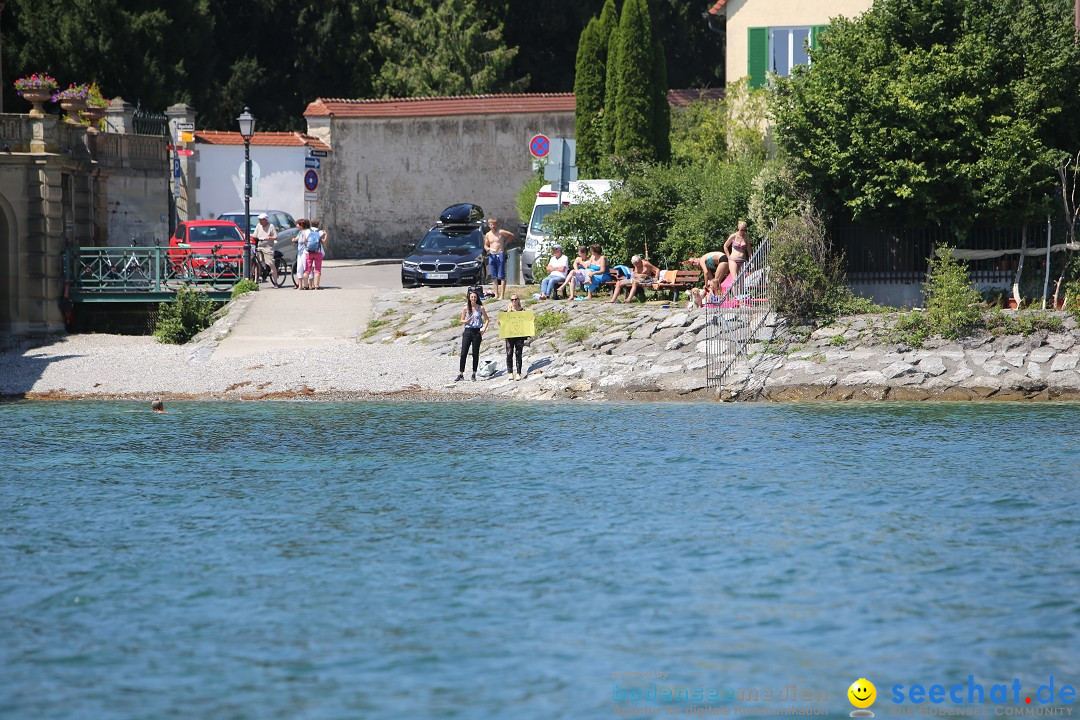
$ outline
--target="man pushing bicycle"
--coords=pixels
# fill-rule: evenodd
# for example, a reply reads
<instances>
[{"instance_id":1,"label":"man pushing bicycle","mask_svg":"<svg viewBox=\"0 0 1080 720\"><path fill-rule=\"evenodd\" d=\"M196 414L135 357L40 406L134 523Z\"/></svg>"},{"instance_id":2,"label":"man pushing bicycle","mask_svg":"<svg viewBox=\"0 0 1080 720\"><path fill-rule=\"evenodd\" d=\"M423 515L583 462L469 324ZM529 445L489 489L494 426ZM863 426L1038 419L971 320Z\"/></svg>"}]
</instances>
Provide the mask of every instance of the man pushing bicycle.
<instances>
[{"instance_id":1,"label":"man pushing bicycle","mask_svg":"<svg viewBox=\"0 0 1080 720\"><path fill-rule=\"evenodd\" d=\"M275 226L269 222L267 213L259 213L258 221L252 235L257 241L257 256L259 265L269 267L273 280L273 284L277 287L277 271L274 254L277 232ZM256 277L258 278L260 274L257 270Z\"/></svg>"}]
</instances>

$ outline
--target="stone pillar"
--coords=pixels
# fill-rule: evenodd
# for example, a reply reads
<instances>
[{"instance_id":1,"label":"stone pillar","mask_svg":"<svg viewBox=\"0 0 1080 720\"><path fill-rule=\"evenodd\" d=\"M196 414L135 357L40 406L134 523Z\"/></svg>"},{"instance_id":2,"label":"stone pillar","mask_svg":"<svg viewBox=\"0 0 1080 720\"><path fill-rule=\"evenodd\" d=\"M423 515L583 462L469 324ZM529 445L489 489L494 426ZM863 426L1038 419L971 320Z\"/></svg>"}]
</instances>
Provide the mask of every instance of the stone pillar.
<instances>
[{"instance_id":1,"label":"stone pillar","mask_svg":"<svg viewBox=\"0 0 1080 720\"><path fill-rule=\"evenodd\" d=\"M112 99L109 106L106 110L105 125L105 132L109 133L130 134L134 134L133 121L133 116L134 106L119 97Z\"/></svg>"},{"instance_id":2,"label":"stone pillar","mask_svg":"<svg viewBox=\"0 0 1080 720\"><path fill-rule=\"evenodd\" d=\"M54 115L47 115L41 118L33 117L30 120L31 133L30 148L30 153L56 153L60 151L60 122L58 117Z\"/></svg>"},{"instance_id":3,"label":"stone pillar","mask_svg":"<svg viewBox=\"0 0 1080 720\"><path fill-rule=\"evenodd\" d=\"M171 172L173 196L176 201L177 222L196 218L195 209L197 205L195 174L195 160L194 155L187 157L178 157L175 152L170 155L179 161L181 177L176 179L175 173ZM177 147L190 147L195 143L181 143L177 125L182 122L194 124L197 113L193 107L180 103L169 107L165 112L168 119L170 143Z\"/></svg>"},{"instance_id":4,"label":"stone pillar","mask_svg":"<svg viewBox=\"0 0 1080 720\"><path fill-rule=\"evenodd\" d=\"M44 335L62 333L65 327L58 301L63 291L62 252L64 244L63 213L63 170L55 158L44 158L34 162L27 172L28 222L25 244L19 258L20 271L26 281L25 306L21 319L24 325L15 331L25 335Z\"/></svg>"}]
</instances>

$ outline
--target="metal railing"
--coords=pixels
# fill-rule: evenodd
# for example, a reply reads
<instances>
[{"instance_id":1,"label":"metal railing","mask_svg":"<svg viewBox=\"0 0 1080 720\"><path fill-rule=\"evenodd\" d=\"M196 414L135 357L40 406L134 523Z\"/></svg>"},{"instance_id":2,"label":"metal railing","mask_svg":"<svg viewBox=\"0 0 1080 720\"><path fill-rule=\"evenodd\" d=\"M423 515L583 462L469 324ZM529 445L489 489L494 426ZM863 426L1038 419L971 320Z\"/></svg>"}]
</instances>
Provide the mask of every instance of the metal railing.
<instances>
[{"instance_id":1,"label":"metal railing","mask_svg":"<svg viewBox=\"0 0 1080 720\"><path fill-rule=\"evenodd\" d=\"M168 136L168 118L165 114L148 111L143 109L140 102L137 102L132 114L132 123L135 134L143 135L162 136Z\"/></svg>"},{"instance_id":2,"label":"metal railing","mask_svg":"<svg viewBox=\"0 0 1080 720\"><path fill-rule=\"evenodd\" d=\"M764 323L770 311L768 287L770 282L768 261L770 241L767 237L757 247L751 258L724 294L718 299L706 298L706 382L709 387L722 387L724 381L740 357L745 357L747 349Z\"/></svg>"},{"instance_id":3,"label":"metal railing","mask_svg":"<svg viewBox=\"0 0 1080 720\"><path fill-rule=\"evenodd\" d=\"M232 288L241 278L242 246L233 243L212 251L196 250L186 247L74 247L65 253L65 274L73 300L113 299L136 300L153 295L171 294L183 287L219 293L231 292Z\"/></svg>"}]
</instances>

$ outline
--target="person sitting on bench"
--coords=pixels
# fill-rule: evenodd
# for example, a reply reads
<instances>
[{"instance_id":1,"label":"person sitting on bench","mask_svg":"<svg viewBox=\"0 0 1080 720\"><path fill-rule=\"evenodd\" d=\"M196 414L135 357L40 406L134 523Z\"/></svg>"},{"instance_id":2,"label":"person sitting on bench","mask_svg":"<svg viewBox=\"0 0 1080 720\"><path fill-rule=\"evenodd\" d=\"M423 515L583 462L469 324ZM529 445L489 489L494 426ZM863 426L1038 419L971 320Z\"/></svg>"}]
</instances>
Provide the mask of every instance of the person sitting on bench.
<instances>
[{"instance_id":1,"label":"person sitting on bench","mask_svg":"<svg viewBox=\"0 0 1080 720\"><path fill-rule=\"evenodd\" d=\"M631 277L620 280L616 283L611 299L605 302L612 303L616 302L623 289L628 288L627 298L622 302L626 303L631 302L641 285L655 284L659 275L659 269L647 259L635 255L631 258L632 272Z\"/></svg>"}]
</instances>

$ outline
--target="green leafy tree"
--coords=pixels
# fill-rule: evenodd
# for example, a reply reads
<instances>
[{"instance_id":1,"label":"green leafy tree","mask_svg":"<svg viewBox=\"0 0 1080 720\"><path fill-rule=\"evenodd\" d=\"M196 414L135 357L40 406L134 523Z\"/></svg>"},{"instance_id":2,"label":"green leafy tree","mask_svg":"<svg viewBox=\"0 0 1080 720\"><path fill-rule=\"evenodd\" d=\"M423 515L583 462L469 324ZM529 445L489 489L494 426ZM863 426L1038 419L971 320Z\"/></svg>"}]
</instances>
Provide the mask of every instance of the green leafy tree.
<instances>
[{"instance_id":1,"label":"green leafy tree","mask_svg":"<svg viewBox=\"0 0 1080 720\"><path fill-rule=\"evenodd\" d=\"M776 136L801 174L820 190L825 206L859 220L871 219L916 225L929 223L961 231L978 220L1020 222L1041 216L1054 186L1053 166L1063 150L1080 146L1080 96L1076 92L1076 78L1080 76L1080 49L1074 43L1070 3L1060 0L1036 0L1012 6L969 0L880 0L856 20L835 19L821 36L818 49L811 51L812 65L775 81Z\"/></svg>"},{"instance_id":2,"label":"green leafy tree","mask_svg":"<svg viewBox=\"0 0 1080 720\"><path fill-rule=\"evenodd\" d=\"M577 163L581 177L593 177L599 170L602 155L601 150L602 136L601 112L603 108L605 71L603 59L604 53L601 43L599 20L594 18L588 23L579 40L575 77L575 115L577 150Z\"/></svg>"},{"instance_id":3,"label":"green leafy tree","mask_svg":"<svg viewBox=\"0 0 1080 720\"><path fill-rule=\"evenodd\" d=\"M653 52L651 21L645 0L625 0L622 11L618 33L618 55L616 62L619 79L615 100L614 137L614 150L616 155L650 161L656 158L654 129Z\"/></svg>"},{"instance_id":4,"label":"green leafy tree","mask_svg":"<svg viewBox=\"0 0 1080 720\"><path fill-rule=\"evenodd\" d=\"M502 24L486 21L474 0L448 0L435 4L414 0L394 0L386 8L386 16L377 29L376 51L385 59L374 81L375 92L384 97L407 97L494 93L519 88L522 83L509 82L507 76L517 49L505 47L502 36Z\"/></svg>"},{"instance_id":5,"label":"green leafy tree","mask_svg":"<svg viewBox=\"0 0 1080 720\"><path fill-rule=\"evenodd\" d=\"M602 122L602 157L605 158L604 165L608 165L607 159L614 154L615 146L616 129L615 125L617 96L621 77L619 73L619 55L620 43L618 27L614 27L611 32L608 40L606 62L605 95Z\"/></svg>"},{"instance_id":6,"label":"green leafy tree","mask_svg":"<svg viewBox=\"0 0 1080 720\"><path fill-rule=\"evenodd\" d=\"M652 78L653 102L653 131L656 159L661 162L669 162L671 154L670 131L671 128L670 107L668 100L668 90L666 62L664 54L664 49L660 43L654 43L653 50Z\"/></svg>"}]
</instances>

